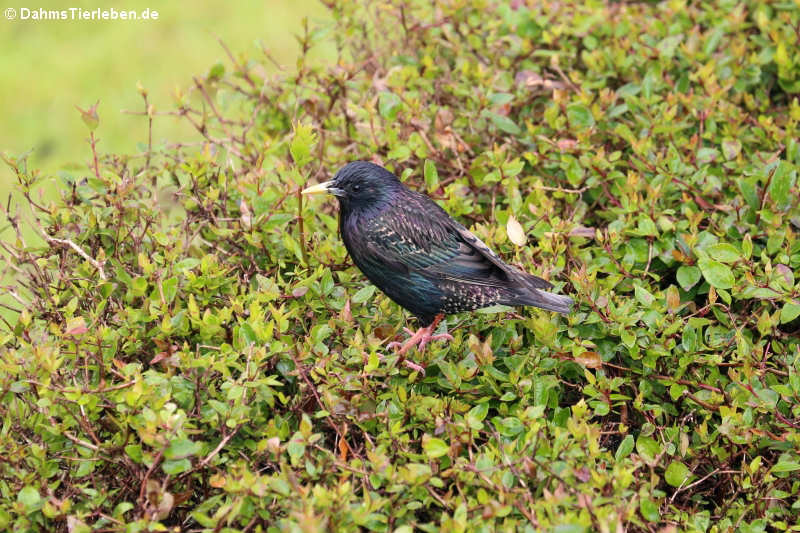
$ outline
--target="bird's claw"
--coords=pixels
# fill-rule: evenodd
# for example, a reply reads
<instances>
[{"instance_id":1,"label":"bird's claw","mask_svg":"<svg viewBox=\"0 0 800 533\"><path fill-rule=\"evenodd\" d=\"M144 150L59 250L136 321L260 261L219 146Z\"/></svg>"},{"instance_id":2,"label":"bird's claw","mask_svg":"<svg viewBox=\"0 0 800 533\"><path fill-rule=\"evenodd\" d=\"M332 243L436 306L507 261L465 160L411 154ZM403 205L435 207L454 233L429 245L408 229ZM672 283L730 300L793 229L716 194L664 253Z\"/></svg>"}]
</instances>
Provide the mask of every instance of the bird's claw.
<instances>
[{"instance_id":1,"label":"bird's claw","mask_svg":"<svg viewBox=\"0 0 800 533\"><path fill-rule=\"evenodd\" d=\"M448 333L432 334L436 327L444 316L438 314L433 323L414 332L408 328L403 328L406 333L411 337L403 343L395 341L391 342L387 345L387 349L395 349L396 353L404 365L414 371L419 372L424 375L424 367L405 358L405 354L413 347L416 346L419 353L423 353L428 343L432 341L441 340L448 340L452 341L453 337Z\"/></svg>"},{"instance_id":2,"label":"bird's claw","mask_svg":"<svg viewBox=\"0 0 800 533\"><path fill-rule=\"evenodd\" d=\"M452 334L444 333L432 335L431 333L433 328L429 327L420 328L418 331L412 333L410 338L404 342L393 341L386 345L388 349L396 349L397 355L403 355L409 351L412 347L416 346L419 352L423 353L425 348L429 342L437 340L453 340Z\"/></svg>"},{"instance_id":3,"label":"bird's claw","mask_svg":"<svg viewBox=\"0 0 800 533\"><path fill-rule=\"evenodd\" d=\"M423 336L419 342L418 349L419 352L422 353L429 342L440 340L448 340L450 341L454 340L453 336L447 333L440 334Z\"/></svg>"},{"instance_id":4,"label":"bird's claw","mask_svg":"<svg viewBox=\"0 0 800 533\"><path fill-rule=\"evenodd\" d=\"M387 344L387 349L392 349L399 348L399 352L402 354L406 353L410 348L416 345L420 353L424 352L426 345L432 341L445 340L453 341L454 340L453 336L448 333L444 333L432 335L422 335L417 339L413 338L416 334L405 328L403 329L413 337L404 343L397 341L393 341Z\"/></svg>"},{"instance_id":5,"label":"bird's claw","mask_svg":"<svg viewBox=\"0 0 800 533\"><path fill-rule=\"evenodd\" d=\"M411 361L407 359L403 359L403 364L412 371L420 373L423 376L425 376L425 367Z\"/></svg>"}]
</instances>

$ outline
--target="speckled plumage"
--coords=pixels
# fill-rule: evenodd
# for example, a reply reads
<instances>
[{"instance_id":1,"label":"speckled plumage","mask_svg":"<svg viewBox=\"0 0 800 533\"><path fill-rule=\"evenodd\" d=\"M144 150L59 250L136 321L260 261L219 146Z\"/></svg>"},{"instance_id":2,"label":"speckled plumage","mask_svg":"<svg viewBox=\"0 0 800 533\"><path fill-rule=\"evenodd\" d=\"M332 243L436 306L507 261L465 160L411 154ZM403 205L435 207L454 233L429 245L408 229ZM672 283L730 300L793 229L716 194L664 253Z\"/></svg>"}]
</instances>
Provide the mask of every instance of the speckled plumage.
<instances>
[{"instance_id":1,"label":"speckled plumage","mask_svg":"<svg viewBox=\"0 0 800 533\"><path fill-rule=\"evenodd\" d=\"M340 204L340 233L351 258L368 279L392 299L418 317L423 326L430 324L436 315L469 311L497 304L516 306L529 305L567 314L573 301L568 297L544 292L553 286L546 281L504 263L496 254L428 197L407 188L388 170L369 162L357 161L345 165L327 185L327 190L337 196Z\"/></svg>"}]
</instances>

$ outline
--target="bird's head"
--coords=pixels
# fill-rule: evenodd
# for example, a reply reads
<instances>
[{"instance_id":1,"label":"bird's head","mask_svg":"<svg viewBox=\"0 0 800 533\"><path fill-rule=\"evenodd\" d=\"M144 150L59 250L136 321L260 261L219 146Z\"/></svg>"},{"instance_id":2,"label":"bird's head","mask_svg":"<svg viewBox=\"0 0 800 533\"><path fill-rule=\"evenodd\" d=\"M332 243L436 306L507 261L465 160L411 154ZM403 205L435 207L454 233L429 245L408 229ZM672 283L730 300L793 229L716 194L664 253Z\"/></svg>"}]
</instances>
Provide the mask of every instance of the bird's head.
<instances>
[{"instance_id":1,"label":"bird's head","mask_svg":"<svg viewBox=\"0 0 800 533\"><path fill-rule=\"evenodd\" d=\"M337 196L341 206L346 209L368 209L379 205L389 200L392 194L402 184L396 176L381 166L365 161L356 161L347 164L338 171L332 180L304 189L301 194L313 194L328 193Z\"/></svg>"}]
</instances>

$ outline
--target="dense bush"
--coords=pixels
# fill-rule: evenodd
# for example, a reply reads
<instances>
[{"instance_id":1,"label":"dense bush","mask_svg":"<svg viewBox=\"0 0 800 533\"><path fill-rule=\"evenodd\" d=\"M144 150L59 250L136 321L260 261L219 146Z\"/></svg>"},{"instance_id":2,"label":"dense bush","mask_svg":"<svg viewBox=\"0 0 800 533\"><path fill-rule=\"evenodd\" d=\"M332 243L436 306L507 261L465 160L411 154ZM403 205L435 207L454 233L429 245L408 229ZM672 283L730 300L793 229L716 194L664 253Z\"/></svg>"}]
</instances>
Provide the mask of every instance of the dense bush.
<instances>
[{"instance_id":1,"label":"dense bush","mask_svg":"<svg viewBox=\"0 0 800 533\"><path fill-rule=\"evenodd\" d=\"M22 160L9 157L34 216L13 205L7 215L19 237L3 247L18 282L12 293L21 312L1 335L0 529L58 531L317 531L328 530L423 531L755 531L800 530L800 283L800 208L798 201L800 57L797 53L798 3L674 1L661 3L523 2L373 3L335 5L333 25L308 30L295 73L266 75L269 57L232 56L178 97L175 111L161 113L145 103L141 153L129 156L98 153L84 173L64 174L60 201L42 202L35 193L40 176ZM498 309L447 319L454 342L434 344L421 359L427 374L410 373L384 345L401 333L405 315L351 266L338 236L334 201L303 200L297 191L354 159L372 159L393 168L411 186L426 191L507 259L547 277L579 303L566 319L537 309ZM152 145L145 127L172 114L195 125L200 143ZM314 66L305 53L323 41L334 43L340 60L333 66ZM513 245L505 229L513 214L530 241ZM45 244L25 243L25 225L39 228ZM85 111L88 126L98 126L93 110Z\"/></svg>"}]
</instances>

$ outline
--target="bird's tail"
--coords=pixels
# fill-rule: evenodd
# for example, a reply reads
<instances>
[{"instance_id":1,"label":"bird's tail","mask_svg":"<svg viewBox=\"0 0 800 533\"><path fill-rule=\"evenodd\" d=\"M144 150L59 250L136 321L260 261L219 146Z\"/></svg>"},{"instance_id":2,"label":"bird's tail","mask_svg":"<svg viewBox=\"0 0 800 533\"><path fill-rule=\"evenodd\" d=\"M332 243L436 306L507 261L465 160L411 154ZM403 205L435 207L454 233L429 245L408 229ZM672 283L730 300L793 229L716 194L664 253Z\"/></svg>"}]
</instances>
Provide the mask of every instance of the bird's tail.
<instances>
[{"instance_id":1,"label":"bird's tail","mask_svg":"<svg viewBox=\"0 0 800 533\"><path fill-rule=\"evenodd\" d=\"M507 301L502 303L513 306L521 305L538 307L547 310L557 312L563 314L569 314L573 301L571 297L552 293L539 289L531 289L524 291L518 291Z\"/></svg>"}]
</instances>

